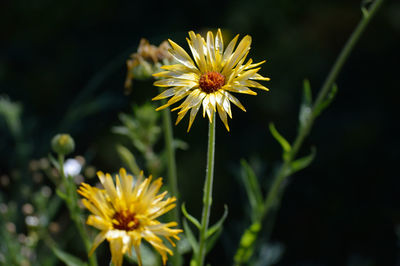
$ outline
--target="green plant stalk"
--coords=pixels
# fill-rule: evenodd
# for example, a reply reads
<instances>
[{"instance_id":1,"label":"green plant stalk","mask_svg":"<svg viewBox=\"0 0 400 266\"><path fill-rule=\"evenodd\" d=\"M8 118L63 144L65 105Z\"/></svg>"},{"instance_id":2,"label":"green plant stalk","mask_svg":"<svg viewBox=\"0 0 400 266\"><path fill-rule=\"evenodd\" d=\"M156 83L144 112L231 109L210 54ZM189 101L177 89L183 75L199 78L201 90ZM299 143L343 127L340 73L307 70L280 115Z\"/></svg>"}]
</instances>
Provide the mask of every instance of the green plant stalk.
<instances>
[{"instance_id":1,"label":"green plant stalk","mask_svg":"<svg viewBox=\"0 0 400 266\"><path fill-rule=\"evenodd\" d=\"M196 260L197 264L196 266L202 266L204 263L206 252L206 238L209 222L210 213L212 201L212 192L214 169L215 147L215 136L216 120L215 118L216 114L214 114L212 123L209 124L208 142L207 163L206 173L206 177L204 185L203 198L203 209L202 214L201 225L199 233L199 247L197 256Z\"/></svg>"},{"instance_id":2,"label":"green plant stalk","mask_svg":"<svg viewBox=\"0 0 400 266\"><path fill-rule=\"evenodd\" d=\"M64 156L59 153L58 159L60 174L62 178L62 182L66 190L67 199L66 202L68 208L70 212L71 218L74 222L83 241L87 252L88 254L91 248L91 242L84 227L83 221L81 220L81 216L79 207L77 203L76 189L70 189L75 188L74 184L71 184L72 181L67 178L64 173ZM93 255L89 257L89 266L97 266L97 259L94 253Z\"/></svg>"},{"instance_id":3,"label":"green plant stalk","mask_svg":"<svg viewBox=\"0 0 400 266\"><path fill-rule=\"evenodd\" d=\"M167 175L169 188L172 195L176 197L177 201L177 206L180 206L179 201L179 194L177 178L176 162L175 157L175 152L173 134L172 123L171 119L170 108L168 107L162 110L162 114L163 125L164 131L165 143L167 154L167 169L168 173ZM171 258L172 264L176 266L182 265L182 255L178 252L178 248L174 246L173 250L174 254ZM172 219L180 224L180 219L179 208L175 207L177 208L172 209ZM163 100L161 105L165 105L165 100Z\"/></svg>"},{"instance_id":4,"label":"green plant stalk","mask_svg":"<svg viewBox=\"0 0 400 266\"><path fill-rule=\"evenodd\" d=\"M312 114L303 127L301 127L295 140L292 146L292 148L288 157L284 162L273 178L273 182L263 205L260 220L255 222L261 222L268 214L273 206L279 198L278 196L282 186L283 181L289 176L291 164L296 157L305 139L311 130L314 122L317 117L316 110L326 98L336 79L348 57L367 26L381 5L384 0L375 0L372 4L367 13L364 13L362 18L350 36L348 40L342 49L339 55L331 69L318 94L312 108Z\"/></svg>"}]
</instances>

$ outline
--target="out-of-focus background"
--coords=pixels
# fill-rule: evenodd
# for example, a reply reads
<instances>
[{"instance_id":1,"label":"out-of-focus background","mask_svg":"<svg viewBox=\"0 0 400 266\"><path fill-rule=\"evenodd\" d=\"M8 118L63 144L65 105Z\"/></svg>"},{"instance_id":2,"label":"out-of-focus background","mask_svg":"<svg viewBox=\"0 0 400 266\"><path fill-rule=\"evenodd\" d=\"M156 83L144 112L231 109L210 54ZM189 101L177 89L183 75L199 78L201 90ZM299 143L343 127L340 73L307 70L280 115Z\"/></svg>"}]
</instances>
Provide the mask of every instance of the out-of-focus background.
<instances>
[{"instance_id":1,"label":"out-of-focus background","mask_svg":"<svg viewBox=\"0 0 400 266\"><path fill-rule=\"evenodd\" d=\"M241 158L246 158L252 165L265 188L281 157L280 147L268 132L268 122L274 122L279 131L290 140L295 138L303 78L309 79L315 96L338 53L361 17L361 2L354 0L244 1L234 0L185 2L157 1L47 1L4 0L0 5L0 96L19 103L22 114L21 133L16 140L9 131L5 120L0 118L0 175L10 175L31 159L46 157L50 149L50 139L55 133L68 132L74 137L77 148L75 153L84 155L88 163L104 171L115 172L121 165L114 146L122 137L111 132L112 127L120 124L118 113L131 113L132 104L142 104L159 93L150 81L134 81L131 95L125 95L123 89L126 72L125 61L137 48L140 38L144 37L157 45L169 37L188 50L185 38L189 30L204 32L221 28L227 41L236 34L253 36L253 43L249 56L256 61L267 60L259 73L272 79L267 84L271 92L258 91L258 96L238 95L246 108L246 114L235 107L228 134L219 120L217 127L215 180L212 221L219 218L226 203L229 208L229 215L219 242L207 258L212 265L230 265L241 233L250 221L247 211L248 201L239 176ZM400 265L400 178L398 168L400 153L399 129L397 112L400 95L398 76L400 33L400 1L386 1L366 31L337 79L339 91L333 103L317 121L300 154L307 154L313 145L317 150L317 157L310 167L291 177L273 226L262 234L270 232L268 245L263 245L257 256L267 256L271 250L282 255L276 265ZM187 118L174 128L175 136L189 145L187 150L177 152L180 199L195 216L200 217L202 192L206 160L207 120L198 116L190 132L186 134ZM11 183L1 187L1 201L6 202L20 192ZM28 174L22 175L22 183L30 183ZM73 242L68 242L67 249L73 250Z\"/></svg>"}]
</instances>

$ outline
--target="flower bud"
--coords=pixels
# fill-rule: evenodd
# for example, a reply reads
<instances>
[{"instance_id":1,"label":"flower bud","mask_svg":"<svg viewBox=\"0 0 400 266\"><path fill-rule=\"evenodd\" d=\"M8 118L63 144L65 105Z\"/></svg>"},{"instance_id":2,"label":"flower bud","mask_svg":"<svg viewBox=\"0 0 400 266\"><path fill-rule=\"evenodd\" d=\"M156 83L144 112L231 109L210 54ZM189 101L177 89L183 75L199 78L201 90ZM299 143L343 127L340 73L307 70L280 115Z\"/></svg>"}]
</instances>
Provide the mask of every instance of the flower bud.
<instances>
[{"instance_id":1,"label":"flower bud","mask_svg":"<svg viewBox=\"0 0 400 266\"><path fill-rule=\"evenodd\" d=\"M51 141L53 151L61 155L66 155L74 151L75 145L73 138L68 134L57 134L54 138L53 136L52 143Z\"/></svg>"}]
</instances>

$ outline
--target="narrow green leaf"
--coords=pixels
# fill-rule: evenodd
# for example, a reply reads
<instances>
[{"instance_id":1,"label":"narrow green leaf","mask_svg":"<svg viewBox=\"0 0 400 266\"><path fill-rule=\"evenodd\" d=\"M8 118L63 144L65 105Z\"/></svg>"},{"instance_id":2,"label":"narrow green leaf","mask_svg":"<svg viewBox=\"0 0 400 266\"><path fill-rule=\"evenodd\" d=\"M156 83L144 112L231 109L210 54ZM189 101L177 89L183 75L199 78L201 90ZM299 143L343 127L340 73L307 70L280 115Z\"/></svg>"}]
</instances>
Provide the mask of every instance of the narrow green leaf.
<instances>
[{"instance_id":1,"label":"narrow green leaf","mask_svg":"<svg viewBox=\"0 0 400 266\"><path fill-rule=\"evenodd\" d=\"M314 117L316 117L320 115L322 111L323 111L331 104L335 97L337 93L338 89L337 85L335 84L333 84L332 88L328 95L327 95L325 100L318 106L315 107L314 113Z\"/></svg>"},{"instance_id":2,"label":"narrow green leaf","mask_svg":"<svg viewBox=\"0 0 400 266\"><path fill-rule=\"evenodd\" d=\"M183 203L181 207L183 213L186 218L199 229L201 228L200 222L194 217L187 212L185 205L185 203Z\"/></svg>"},{"instance_id":3,"label":"narrow green leaf","mask_svg":"<svg viewBox=\"0 0 400 266\"><path fill-rule=\"evenodd\" d=\"M279 142L283 149L283 159L286 161L291 150L291 146L287 140L278 132L274 124L270 122L269 127L270 131L274 138Z\"/></svg>"},{"instance_id":4,"label":"narrow green leaf","mask_svg":"<svg viewBox=\"0 0 400 266\"><path fill-rule=\"evenodd\" d=\"M185 254L191 251L192 249L191 245L187 239L188 238L184 235L179 237L181 238L177 243L177 249L180 255L181 254Z\"/></svg>"},{"instance_id":5,"label":"narrow green leaf","mask_svg":"<svg viewBox=\"0 0 400 266\"><path fill-rule=\"evenodd\" d=\"M66 200L67 200L67 198L66 194L59 189L57 187L56 192L56 193L61 199Z\"/></svg>"},{"instance_id":6,"label":"narrow green leaf","mask_svg":"<svg viewBox=\"0 0 400 266\"><path fill-rule=\"evenodd\" d=\"M86 263L82 261L78 258L57 248L53 246L51 248L56 257L66 264L68 266L87 266L87 263Z\"/></svg>"},{"instance_id":7,"label":"narrow green leaf","mask_svg":"<svg viewBox=\"0 0 400 266\"><path fill-rule=\"evenodd\" d=\"M120 158L123 162L129 169L133 174L137 176L140 175L140 169L137 164L135 157L127 148L121 145L117 145L116 148Z\"/></svg>"},{"instance_id":8,"label":"narrow green leaf","mask_svg":"<svg viewBox=\"0 0 400 266\"><path fill-rule=\"evenodd\" d=\"M315 147L312 147L311 152L310 154L306 156L296 160L291 163L290 175L305 168L310 165L313 160L314 159L316 154L316 150Z\"/></svg>"},{"instance_id":9,"label":"narrow green leaf","mask_svg":"<svg viewBox=\"0 0 400 266\"><path fill-rule=\"evenodd\" d=\"M247 194L251 208L252 217L254 220L258 216L259 216L261 205L262 207L263 202L263 198L260 185L259 184L258 180L253 170L246 160L242 159L241 162L242 168L242 172L241 177L246 189Z\"/></svg>"},{"instance_id":10,"label":"narrow green leaf","mask_svg":"<svg viewBox=\"0 0 400 266\"><path fill-rule=\"evenodd\" d=\"M54 167L55 167L58 171L60 167L59 166L58 160L50 153L48 155L49 160Z\"/></svg>"},{"instance_id":11,"label":"narrow green leaf","mask_svg":"<svg viewBox=\"0 0 400 266\"><path fill-rule=\"evenodd\" d=\"M208 253L213 248L222 232L223 227L221 227L217 229L217 230L211 237L207 239L206 244L206 253Z\"/></svg>"},{"instance_id":12,"label":"narrow green leaf","mask_svg":"<svg viewBox=\"0 0 400 266\"><path fill-rule=\"evenodd\" d=\"M224 213L223 215L218 222L217 222L207 230L206 239L207 239L215 233L218 229L222 228L222 225L228 214L228 209L227 205L224 205Z\"/></svg>"},{"instance_id":13,"label":"narrow green leaf","mask_svg":"<svg viewBox=\"0 0 400 266\"><path fill-rule=\"evenodd\" d=\"M188 224L186 219L183 219L183 223L184 231L185 234L187 239L192 247L194 253L197 254L198 252L198 244L194 235L191 229L190 228L189 224Z\"/></svg>"}]
</instances>

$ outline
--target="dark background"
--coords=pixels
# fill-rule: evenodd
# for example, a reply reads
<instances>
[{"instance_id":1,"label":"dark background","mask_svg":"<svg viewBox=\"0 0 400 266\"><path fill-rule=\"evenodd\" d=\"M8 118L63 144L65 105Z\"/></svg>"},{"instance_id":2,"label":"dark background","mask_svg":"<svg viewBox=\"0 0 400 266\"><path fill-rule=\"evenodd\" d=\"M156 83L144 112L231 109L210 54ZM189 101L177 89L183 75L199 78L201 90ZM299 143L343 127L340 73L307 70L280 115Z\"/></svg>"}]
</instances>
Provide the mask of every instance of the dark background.
<instances>
[{"instance_id":1,"label":"dark background","mask_svg":"<svg viewBox=\"0 0 400 266\"><path fill-rule=\"evenodd\" d=\"M173 2L169 1L42 1L3 0L0 5L0 94L23 104L23 126L27 157L36 158L45 157L49 150L49 140L56 132L68 132L75 138L78 153L91 155L91 163L103 171L114 171L121 166L113 146L118 139L109 129L119 123L117 116L121 111L130 112L132 103L142 104L157 94L157 89L148 82L135 81L132 94L125 97L123 90L128 55L136 50L141 36L156 44L169 37L187 50L185 39L188 30L202 31L219 28L231 36L237 33L254 37L250 57L256 61L267 60L260 73L271 78L267 85L271 92L259 91L258 96L238 95L248 112L233 108L233 120L229 121L231 132L227 133L219 120L217 126L216 167L212 220L216 220L223 212L223 204L227 203L230 212L220 241L207 258L214 265L229 265L242 231L250 222L246 212L248 201L238 175L240 158L246 158L252 162L262 183L267 185L271 173L281 158L280 147L268 132L268 123L273 121L281 133L291 140L295 137L303 78L309 78L315 96L337 55L361 16L359 1L340 0L258 1ZM339 91L333 103L317 121L301 152L307 154L311 146L317 147L317 157L310 167L291 177L269 241L283 245L284 253L278 265L400 265L397 229L400 224L400 207L398 163L400 144L397 110L399 97L400 2L387 0L366 30L337 80ZM177 153L181 199L195 216L200 217L207 137L207 121L198 116L190 133L186 133L187 119L174 128L175 135L189 144L191 148ZM18 166L18 158L13 139L5 129L5 122L0 120L0 172L7 173Z\"/></svg>"}]
</instances>

